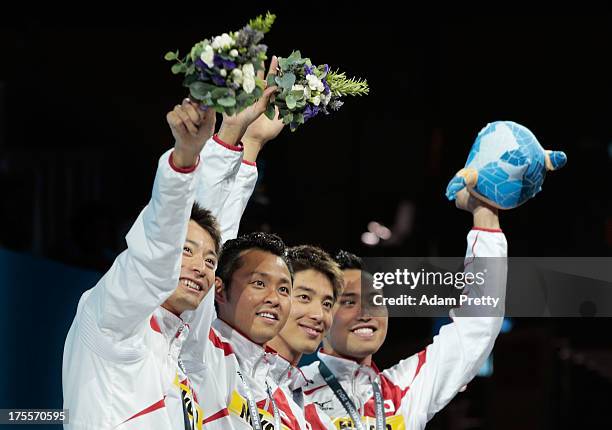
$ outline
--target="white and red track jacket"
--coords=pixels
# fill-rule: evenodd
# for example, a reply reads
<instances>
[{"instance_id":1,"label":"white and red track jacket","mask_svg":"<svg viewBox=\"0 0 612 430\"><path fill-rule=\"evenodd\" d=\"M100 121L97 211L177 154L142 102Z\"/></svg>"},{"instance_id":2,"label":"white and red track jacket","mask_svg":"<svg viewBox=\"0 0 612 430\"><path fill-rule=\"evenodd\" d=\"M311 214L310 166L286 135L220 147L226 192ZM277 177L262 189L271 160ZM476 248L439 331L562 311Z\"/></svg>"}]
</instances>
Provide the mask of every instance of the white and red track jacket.
<instances>
[{"instance_id":1,"label":"white and red track jacket","mask_svg":"<svg viewBox=\"0 0 612 430\"><path fill-rule=\"evenodd\" d=\"M292 367L273 350L256 344L220 319L213 321L209 334L209 338L199 357L185 357L184 363L199 397L204 416L203 428L225 430L239 429L252 430L252 426L246 389L238 373L240 371L256 404L263 429L274 429L274 408L268 392L268 386L278 410L282 430L293 430L308 429L302 410L294 401L291 396L287 396L277 384ZM214 294L208 293L204 305L213 306Z\"/></svg>"},{"instance_id":2,"label":"white and red track jacket","mask_svg":"<svg viewBox=\"0 0 612 430\"><path fill-rule=\"evenodd\" d=\"M401 361L396 365L381 372L374 366L362 366L353 361L328 355L322 351L317 355L330 369L354 403L368 429L375 424L375 407L372 385L374 379L380 386L384 400L387 429L398 430L416 430L425 428L426 423L440 410L475 376L493 348L494 342L501 328L503 317L464 316L460 307L450 312L453 322L444 326L426 349ZM473 257L500 257L487 262L487 275L483 289L496 297L505 298L507 244L504 234L499 230L472 229L467 236L466 271L469 271ZM329 416L337 429L351 427L352 422L343 406L320 375L317 361L301 369L311 382L304 388L306 417L314 430L328 429L320 417L321 411Z\"/></svg>"},{"instance_id":3,"label":"white and red track jacket","mask_svg":"<svg viewBox=\"0 0 612 430\"><path fill-rule=\"evenodd\" d=\"M188 341L201 326L209 327L214 314L201 305L196 311L184 313L178 318L160 306L178 286L183 246L192 205L197 192L211 211L230 226L238 223L230 217L240 217L244 208L229 199L239 198L246 203L237 191L226 198L217 194L228 195L242 159L241 149L224 145L217 139L210 139L200 155L200 163L193 171L173 168L170 163L170 151L161 157L150 202L141 213L126 237L128 248L117 257L113 265L93 288L83 293L65 343L63 361L63 386L64 408L69 409L69 423L65 428L78 429L184 429L185 412L195 428L201 428L203 420L200 398L178 363L179 356L188 355L193 344ZM223 190L219 184L229 187ZM233 209L225 211L225 205Z\"/></svg>"},{"instance_id":4,"label":"white and red track jacket","mask_svg":"<svg viewBox=\"0 0 612 430\"><path fill-rule=\"evenodd\" d=\"M304 394L304 390L307 385L313 383L306 376L301 369L291 365L287 360L280 356L274 366L285 371L274 371L274 374L279 376L275 381L287 397L292 397L304 413L304 409L306 398ZM320 428L331 429L335 428L334 424L329 416L323 412L318 410L317 404L309 404L310 418L315 418L315 427L309 421L309 416L304 415L309 429Z\"/></svg>"}]
</instances>

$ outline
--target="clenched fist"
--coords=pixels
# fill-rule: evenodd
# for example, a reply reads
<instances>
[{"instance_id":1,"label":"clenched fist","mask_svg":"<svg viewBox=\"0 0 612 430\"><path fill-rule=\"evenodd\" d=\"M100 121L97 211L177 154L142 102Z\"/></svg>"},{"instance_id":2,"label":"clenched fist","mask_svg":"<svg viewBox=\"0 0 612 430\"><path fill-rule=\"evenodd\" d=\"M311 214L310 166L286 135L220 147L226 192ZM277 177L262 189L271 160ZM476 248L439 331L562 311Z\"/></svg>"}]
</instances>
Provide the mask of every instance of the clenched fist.
<instances>
[{"instance_id":1,"label":"clenched fist","mask_svg":"<svg viewBox=\"0 0 612 430\"><path fill-rule=\"evenodd\" d=\"M207 140L211 138L214 133L215 127L216 115L214 109L201 110L198 104L192 102L188 99L184 99L181 105L177 105L174 109L167 114L166 118L175 139L175 146L173 156L173 161L176 166L183 168L192 166L196 164L198 156Z\"/></svg>"}]
</instances>

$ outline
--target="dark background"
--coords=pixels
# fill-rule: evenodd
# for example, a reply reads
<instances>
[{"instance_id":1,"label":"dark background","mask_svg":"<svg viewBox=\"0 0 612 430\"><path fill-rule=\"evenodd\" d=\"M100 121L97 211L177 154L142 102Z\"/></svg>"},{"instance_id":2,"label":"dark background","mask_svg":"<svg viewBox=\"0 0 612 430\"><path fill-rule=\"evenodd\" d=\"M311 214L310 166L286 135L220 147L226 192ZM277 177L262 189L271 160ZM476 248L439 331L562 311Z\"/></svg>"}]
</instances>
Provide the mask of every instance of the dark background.
<instances>
[{"instance_id":1,"label":"dark background","mask_svg":"<svg viewBox=\"0 0 612 430\"><path fill-rule=\"evenodd\" d=\"M61 407L61 351L80 293L91 286L125 246L123 236L149 197L158 156L173 144L164 116L186 93L162 56L171 49L186 53L197 40L240 28L248 19L269 9L277 14L277 21L266 38L270 54L286 56L297 47L316 64L326 63L369 80L371 95L349 100L334 116L317 118L293 134L286 130L263 150L258 163L261 181L244 217L242 232L262 229L279 233L288 244L313 243L332 251L342 247L364 256L462 256L471 219L443 197L447 181L463 166L473 139L483 126L495 120L513 120L530 128L545 148L566 151L569 165L545 179L544 191L522 207L502 214L501 223L508 239L510 256L610 256L612 241L611 195L612 131L612 20L606 15L526 16L500 11L487 15L435 14L419 15L385 4L364 8L314 3L284 3L247 7L231 3L184 5L155 13L150 10L134 15L97 10L79 18L28 14L0 17L0 249L0 285L5 309L0 320L7 335L2 362L8 378L0 407ZM431 429L582 428L607 422L612 388L611 321L605 318L575 319L517 319L511 332L501 335L496 345L493 376L475 381L429 424ZM375 358L381 368L423 348L433 335L431 320L393 319L386 344ZM370 248L359 239L372 219L392 228L393 238Z\"/></svg>"}]
</instances>

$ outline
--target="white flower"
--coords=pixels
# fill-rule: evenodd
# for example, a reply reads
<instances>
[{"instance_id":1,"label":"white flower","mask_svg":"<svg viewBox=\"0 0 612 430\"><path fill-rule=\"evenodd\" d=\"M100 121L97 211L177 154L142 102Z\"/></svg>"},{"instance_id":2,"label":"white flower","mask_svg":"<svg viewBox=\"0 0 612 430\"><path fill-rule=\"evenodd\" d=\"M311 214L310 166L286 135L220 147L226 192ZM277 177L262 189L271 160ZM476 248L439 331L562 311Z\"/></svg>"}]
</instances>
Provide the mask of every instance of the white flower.
<instances>
[{"instance_id":1,"label":"white flower","mask_svg":"<svg viewBox=\"0 0 612 430\"><path fill-rule=\"evenodd\" d=\"M321 99L319 95L316 96L310 99L310 102L316 106L320 105Z\"/></svg>"},{"instance_id":2,"label":"white flower","mask_svg":"<svg viewBox=\"0 0 612 430\"><path fill-rule=\"evenodd\" d=\"M304 87L304 96L307 100L308 99L311 97L311 90L309 86L305 86L307 87Z\"/></svg>"},{"instance_id":3,"label":"white flower","mask_svg":"<svg viewBox=\"0 0 612 430\"><path fill-rule=\"evenodd\" d=\"M243 80L243 73L241 69L237 68L236 68L232 70L232 77L235 83L240 84L242 84Z\"/></svg>"},{"instance_id":4,"label":"white flower","mask_svg":"<svg viewBox=\"0 0 612 430\"><path fill-rule=\"evenodd\" d=\"M200 56L200 59L209 67L213 67L214 65L214 53L213 49L210 45L206 45Z\"/></svg>"},{"instance_id":5,"label":"white flower","mask_svg":"<svg viewBox=\"0 0 612 430\"><path fill-rule=\"evenodd\" d=\"M247 76L245 73L243 83L242 85L245 92L249 94L253 92L256 86L254 77L252 76Z\"/></svg>"},{"instance_id":6,"label":"white flower","mask_svg":"<svg viewBox=\"0 0 612 430\"><path fill-rule=\"evenodd\" d=\"M331 91L328 94L324 95L324 97L322 101L324 105L327 105L330 101L332 96Z\"/></svg>"},{"instance_id":7,"label":"white flower","mask_svg":"<svg viewBox=\"0 0 612 430\"><path fill-rule=\"evenodd\" d=\"M220 75L223 77L226 77L227 75L227 71L225 69L221 69L220 71Z\"/></svg>"},{"instance_id":8,"label":"white flower","mask_svg":"<svg viewBox=\"0 0 612 430\"><path fill-rule=\"evenodd\" d=\"M311 90L316 91L323 92L324 90L324 86L321 80L313 74L310 74L306 76L306 78L309 86Z\"/></svg>"},{"instance_id":9,"label":"white flower","mask_svg":"<svg viewBox=\"0 0 612 430\"><path fill-rule=\"evenodd\" d=\"M229 53L229 55L233 57L237 57L239 54L237 50L236 49L232 49Z\"/></svg>"},{"instance_id":10,"label":"white flower","mask_svg":"<svg viewBox=\"0 0 612 430\"><path fill-rule=\"evenodd\" d=\"M243 65L242 69L245 79L248 77L253 77L255 76L255 72L253 64L249 63Z\"/></svg>"},{"instance_id":11,"label":"white flower","mask_svg":"<svg viewBox=\"0 0 612 430\"><path fill-rule=\"evenodd\" d=\"M213 41L212 43L212 47L216 50L225 49L229 48L234 45L235 42L234 42L233 38L226 33L224 33L220 36L216 36Z\"/></svg>"},{"instance_id":12,"label":"white flower","mask_svg":"<svg viewBox=\"0 0 612 430\"><path fill-rule=\"evenodd\" d=\"M304 85L294 84L291 89L293 91L304 91Z\"/></svg>"},{"instance_id":13,"label":"white flower","mask_svg":"<svg viewBox=\"0 0 612 430\"><path fill-rule=\"evenodd\" d=\"M311 74L305 76L308 82L308 84L311 90L317 90L319 80L315 75Z\"/></svg>"}]
</instances>

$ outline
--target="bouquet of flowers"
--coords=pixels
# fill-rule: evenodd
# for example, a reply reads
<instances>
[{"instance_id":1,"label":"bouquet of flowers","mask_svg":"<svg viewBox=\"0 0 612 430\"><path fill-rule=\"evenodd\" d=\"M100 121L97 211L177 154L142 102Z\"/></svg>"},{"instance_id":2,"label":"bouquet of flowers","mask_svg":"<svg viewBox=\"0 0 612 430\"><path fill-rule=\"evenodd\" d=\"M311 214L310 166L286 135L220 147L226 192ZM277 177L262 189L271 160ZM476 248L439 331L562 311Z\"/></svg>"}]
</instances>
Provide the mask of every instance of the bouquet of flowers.
<instances>
[{"instance_id":1,"label":"bouquet of flowers","mask_svg":"<svg viewBox=\"0 0 612 430\"><path fill-rule=\"evenodd\" d=\"M289 124L292 131L296 131L297 127L320 113L329 114L330 110L337 111L343 104L341 97L346 96L368 95L369 88L366 80L349 78L342 72L330 70L327 64L314 66L309 58L302 58L300 51L295 51L287 58L279 58L277 75L268 75L268 85L277 85L279 89L273 104L279 108L279 117L285 124ZM268 118L273 119L275 112L274 106L271 104L266 112Z\"/></svg>"},{"instance_id":2,"label":"bouquet of flowers","mask_svg":"<svg viewBox=\"0 0 612 430\"><path fill-rule=\"evenodd\" d=\"M212 107L218 112L224 112L230 115L241 111L252 104L261 97L266 83L256 76L257 71L262 69L266 56L267 46L260 43L271 27L276 17L268 12L265 17L259 16L251 21L243 28L235 32L224 33L211 39L206 39L194 45L189 54L180 59L179 52L168 52L164 58L169 61L176 61L171 70L175 74L185 74L183 85L189 89L190 97L206 106Z\"/></svg>"}]
</instances>

